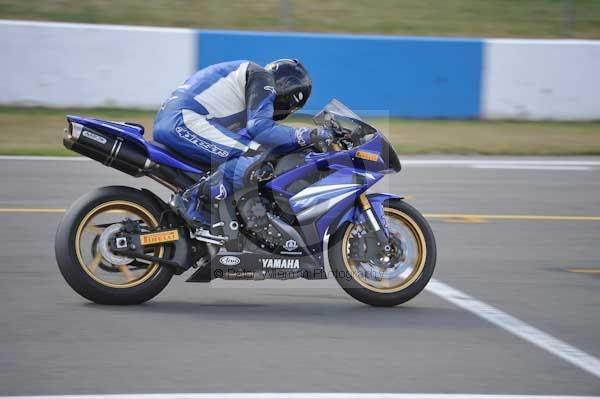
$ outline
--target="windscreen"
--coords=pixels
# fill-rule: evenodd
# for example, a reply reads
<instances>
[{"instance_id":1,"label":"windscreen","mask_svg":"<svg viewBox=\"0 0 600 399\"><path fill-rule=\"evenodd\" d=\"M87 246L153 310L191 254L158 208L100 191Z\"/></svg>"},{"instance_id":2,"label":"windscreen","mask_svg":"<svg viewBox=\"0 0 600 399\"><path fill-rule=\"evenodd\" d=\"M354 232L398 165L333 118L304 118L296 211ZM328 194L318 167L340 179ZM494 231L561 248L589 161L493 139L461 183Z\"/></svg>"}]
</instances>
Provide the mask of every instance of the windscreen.
<instances>
[{"instance_id":1,"label":"windscreen","mask_svg":"<svg viewBox=\"0 0 600 399\"><path fill-rule=\"evenodd\" d=\"M363 120L350 109L340 101L336 99L332 99L315 117L316 120L318 117L326 112L328 112L358 120Z\"/></svg>"},{"instance_id":2,"label":"windscreen","mask_svg":"<svg viewBox=\"0 0 600 399\"><path fill-rule=\"evenodd\" d=\"M362 128L365 133L373 133L377 130L367 123L349 108L340 101L336 99L332 99L322 110L313 117L313 121L318 125L325 126L330 126L333 122L337 125L352 131L357 127Z\"/></svg>"}]
</instances>

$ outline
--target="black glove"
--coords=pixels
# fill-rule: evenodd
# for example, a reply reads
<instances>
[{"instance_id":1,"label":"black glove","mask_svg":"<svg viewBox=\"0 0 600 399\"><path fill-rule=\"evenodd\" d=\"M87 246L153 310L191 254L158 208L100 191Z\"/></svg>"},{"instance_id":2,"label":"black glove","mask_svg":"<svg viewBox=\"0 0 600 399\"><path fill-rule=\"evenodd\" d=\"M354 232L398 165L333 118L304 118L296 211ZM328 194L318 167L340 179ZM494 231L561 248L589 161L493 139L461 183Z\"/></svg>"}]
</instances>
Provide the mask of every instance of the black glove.
<instances>
[{"instance_id":1,"label":"black glove","mask_svg":"<svg viewBox=\"0 0 600 399\"><path fill-rule=\"evenodd\" d=\"M332 131L324 127L320 127L312 130L310 136L311 144L315 146L319 152L326 152L329 146L333 141L334 137Z\"/></svg>"}]
</instances>

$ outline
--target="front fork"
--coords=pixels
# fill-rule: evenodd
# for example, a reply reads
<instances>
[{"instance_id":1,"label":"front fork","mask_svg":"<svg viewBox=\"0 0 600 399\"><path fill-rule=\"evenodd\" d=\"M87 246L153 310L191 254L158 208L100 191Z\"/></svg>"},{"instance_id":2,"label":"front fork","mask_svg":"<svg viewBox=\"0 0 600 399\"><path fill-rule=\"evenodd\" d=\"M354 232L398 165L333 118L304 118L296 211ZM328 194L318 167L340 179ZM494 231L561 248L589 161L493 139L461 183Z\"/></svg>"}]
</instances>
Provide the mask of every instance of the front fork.
<instances>
[{"instance_id":1,"label":"front fork","mask_svg":"<svg viewBox=\"0 0 600 399\"><path fill-rule=\"evenodd\" d=\"M389 234L387 228L383 219L383 215L377 215L374 211L372 206L366 194L362 193L358 198L360 206L366 217L366 220L369 226L374 233L376 237L377 241L377 245L383 248L389 245Z\"/></svg>"}]
</instances>

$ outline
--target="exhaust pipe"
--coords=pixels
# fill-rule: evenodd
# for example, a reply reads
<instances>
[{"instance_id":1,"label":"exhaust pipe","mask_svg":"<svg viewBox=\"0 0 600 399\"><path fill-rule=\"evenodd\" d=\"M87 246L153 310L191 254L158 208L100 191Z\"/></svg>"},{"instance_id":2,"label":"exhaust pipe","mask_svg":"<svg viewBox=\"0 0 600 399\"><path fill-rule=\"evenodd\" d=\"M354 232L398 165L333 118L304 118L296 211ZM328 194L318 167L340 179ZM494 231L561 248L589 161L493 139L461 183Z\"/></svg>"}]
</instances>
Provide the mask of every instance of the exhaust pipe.
<instances>
[{"instance_id":1,"label":"exhaust pipe","mask_svg":"<svg viewBox=\"0 0 600 399\"><path fill-rule=\"evenodd\" d=\"M140 177L155 166L155 163L147 157L144 149L134 143L128 142L118 137L96 131L77 123L70 122L66 136L63 139L63 143L66 148L102 163L107 166L114 168L131 176Z\"/></svg>"}]
</instances>

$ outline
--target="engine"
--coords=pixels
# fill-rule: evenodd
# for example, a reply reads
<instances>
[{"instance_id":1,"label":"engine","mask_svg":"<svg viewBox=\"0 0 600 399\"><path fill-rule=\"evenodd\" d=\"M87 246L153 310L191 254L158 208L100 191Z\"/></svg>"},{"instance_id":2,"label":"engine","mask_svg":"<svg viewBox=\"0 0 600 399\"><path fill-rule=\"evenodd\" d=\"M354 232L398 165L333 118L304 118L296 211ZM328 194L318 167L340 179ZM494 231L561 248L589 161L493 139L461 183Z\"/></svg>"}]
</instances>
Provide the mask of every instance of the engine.
<instances>
[{"instance_id":1,"label":"engine","mask_svg":"<svg viewBox=\"0 0 600 399\"><path fill-rule=\"evenodd\" d=\"M273 250L281 246L286 238L271 224L267 215L273 211L273 206L270 201L254 192L251 196L242 198L238 204L238 210L242 220L244 229L253 240L260 246L268 250Z\"/></svg>"}]
</instances>

